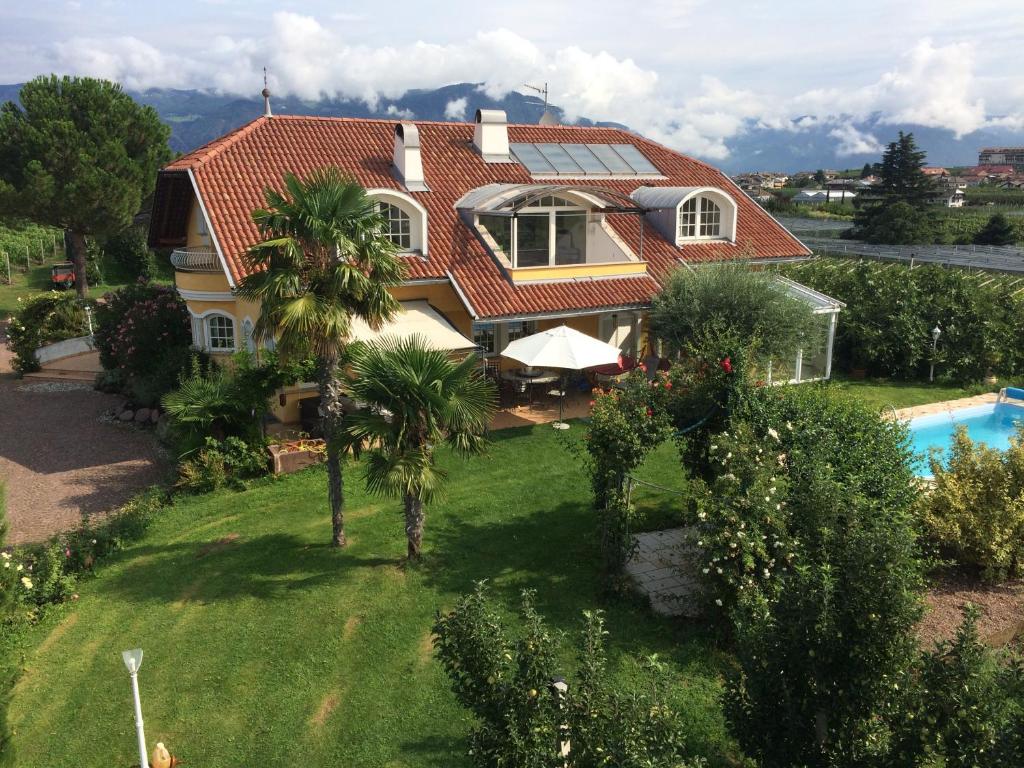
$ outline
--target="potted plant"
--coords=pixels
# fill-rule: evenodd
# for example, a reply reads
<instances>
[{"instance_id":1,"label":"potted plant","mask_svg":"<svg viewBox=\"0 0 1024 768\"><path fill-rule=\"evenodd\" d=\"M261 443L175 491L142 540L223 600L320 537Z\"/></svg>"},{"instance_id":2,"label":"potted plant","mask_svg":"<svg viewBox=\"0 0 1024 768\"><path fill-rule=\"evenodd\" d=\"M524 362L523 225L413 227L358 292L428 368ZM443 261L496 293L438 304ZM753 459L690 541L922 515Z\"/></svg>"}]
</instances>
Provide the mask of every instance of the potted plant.
<instances>
[{"instance_id":1,"label":"potted plant","mask_svg":"<svg viewBox=\"0 0 1024 768\"><path fill-rule=\"evenodd\" d=\"M275 475L292 473L325 460L326 454L326 444L324 440L319 438L312 438L301 434L297 437L272 443L267 447L273 463L273 470Z\"/></svg>"}]
</instances>

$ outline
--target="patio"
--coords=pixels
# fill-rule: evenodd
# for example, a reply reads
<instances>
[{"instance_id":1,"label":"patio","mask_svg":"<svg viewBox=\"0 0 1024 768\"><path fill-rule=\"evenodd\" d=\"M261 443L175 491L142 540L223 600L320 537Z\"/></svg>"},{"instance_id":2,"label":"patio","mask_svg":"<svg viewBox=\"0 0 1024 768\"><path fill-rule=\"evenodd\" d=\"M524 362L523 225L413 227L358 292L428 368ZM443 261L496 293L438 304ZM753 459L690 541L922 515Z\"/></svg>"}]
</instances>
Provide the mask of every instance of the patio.
<instances>
[{"instance_id":1,"label":"patio","mask_svg":"<svg viewBox=\"0 0 1024 768\"><path fill-rule=\"evenodd\" d=\"M553 423L559 420L559 405L557 397L540 394L532 404L502 406L491 423L491 430L498 430L535 424ZM567 390L564 403L563 419L579 419L589 416L592 397L590 393ZM552 384L551 389L557 388L558 384Z\"/></svg>"}]
</instances>

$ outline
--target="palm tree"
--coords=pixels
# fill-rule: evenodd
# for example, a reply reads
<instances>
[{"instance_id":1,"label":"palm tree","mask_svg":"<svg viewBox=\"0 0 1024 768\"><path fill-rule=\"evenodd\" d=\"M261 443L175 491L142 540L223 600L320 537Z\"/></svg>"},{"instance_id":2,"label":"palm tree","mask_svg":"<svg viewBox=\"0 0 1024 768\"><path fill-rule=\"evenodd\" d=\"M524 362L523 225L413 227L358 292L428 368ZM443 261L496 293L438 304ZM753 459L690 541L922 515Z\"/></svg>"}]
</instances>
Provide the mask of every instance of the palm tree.
<instances>
[{"instance_id":1,"label":"palm tree","mask_svg":"<svg viewBox=\"0 0 1024 768\"><path fill-rule=\"evenodd\" d=\"M279 355L285 359L303 359L312 355L318 363L323 431L327 444L327 466L334 546L344 546L343 507L344 503L340 437L343 418L343 376L341 369L353 318L359 318L377 329L397 312L400 306L387 290L402 283L406 269L388 236L376 203L367 196L363 188L334 167L314 171L305 181L288 172L284 178L284 193L265 189L266 208L252 212L263 240L251 248L252 272L239 284L238 297L260 303L261 310L253 332L258 339L274 339Z\"/></svg>"},{"instance_id":2,"label":"palm tree","mask_svg":"<svg viewBox=\"0 0 1024 768\"><path fill-rule=\"evenodd\" d=\"M414 336L401 339L389 336L359 350L353 359L351 389L353 398L367 406L349 417L346 432L351 446L369 447L365 470L367 489L374 493L403 499L408 559L415 560L420 556L425 516L424 506L440 493L447 475L435 462L434 449L442 440L463 456L479 453L485 448L484 433L495 411L496 393L493 385L479 374L478 360L472 355L455 362L443 351L429 348L424 337Z\"/></svg>"}]
</instances>

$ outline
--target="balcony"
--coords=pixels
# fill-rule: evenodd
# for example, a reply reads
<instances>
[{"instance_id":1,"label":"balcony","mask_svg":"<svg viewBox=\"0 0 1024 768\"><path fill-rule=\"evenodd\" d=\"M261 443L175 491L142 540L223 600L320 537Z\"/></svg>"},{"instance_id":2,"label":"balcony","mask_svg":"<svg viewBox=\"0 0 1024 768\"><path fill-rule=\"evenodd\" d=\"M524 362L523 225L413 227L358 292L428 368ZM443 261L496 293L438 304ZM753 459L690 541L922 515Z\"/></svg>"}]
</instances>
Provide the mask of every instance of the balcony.
<instances>
[{"instance_id":1,"label":"balcony","mask_svg":"<svg viewBox=\"0 0 1024 768\"><path fill-rule=\"evenodd\" d=\"M184 272L221 273L222 267L216 253L211 247L205 246L181 248L173 250L170 259L171 263L175 270Z\"/></svg>"}]
</instances>

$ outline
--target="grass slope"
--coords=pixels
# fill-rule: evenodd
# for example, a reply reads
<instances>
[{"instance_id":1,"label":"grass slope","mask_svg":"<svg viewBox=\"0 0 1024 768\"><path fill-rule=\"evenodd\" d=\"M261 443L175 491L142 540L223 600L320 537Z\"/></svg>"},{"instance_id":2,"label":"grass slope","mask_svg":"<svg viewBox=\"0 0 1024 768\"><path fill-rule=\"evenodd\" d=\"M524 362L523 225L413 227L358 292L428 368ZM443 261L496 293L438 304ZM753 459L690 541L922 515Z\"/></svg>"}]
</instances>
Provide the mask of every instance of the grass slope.
<instances>
[{"instance_id":1,"label":"grass slope","mask_svg":"<svg viewBox=\"0 0 1024 768\"><path fill-rule=\"evenodd\" d=\"M862 380L838 380L825 385L845 392L865 403L869 407L880 410L890 405L898 409L931 403L959 399L997 390L1000 385L990 386L977 384L964 387L939 383Z\"/></svg>"},{"instance_id":2,"label":"grass slope","mask_svg":"<svg viewBox=\"0 0 1024 768\"><path fill-rule=\"evenodd\" d=\"M456 704L432 655L430 629L435 616L480 579L489 579L498 598L513 607L522 588L537 589L539 607L559 630L577 629L582 610L602 606L586 475L561 440L580 440L578 427L565 437L546 426L497 433L490 455L467 462L446 456L451 493L428 511L425 563L416 568L402 568L405 543L397 504L366 497L355 468L347 473L347 550L330 549L324 473L318 469L241 492L181 499L160 518L144 539L106 563L97 576L81 585L81 598L39 626L24 641L23 673L10 708L18 764L74 767L131 765L135 758L129 683L119 652L138 645L146 651L140 677L148 742L163 741L190 764L210 768L245 765L463 766L469 718ZM642 605L626 601L607 605L613 661L625 681L636 672L622 654L659 654L678 677L680 700L696 749L720 756L734 754L719 709L720 676L727 658L715 650L715 640L697 625L652 616ZM679 473L674 448L665 445L644 468L645 477L676 487ZM647 500L663 520L672 513ZM661 507L675 503L667 494Z\"/></svg>"}]
</instances>

